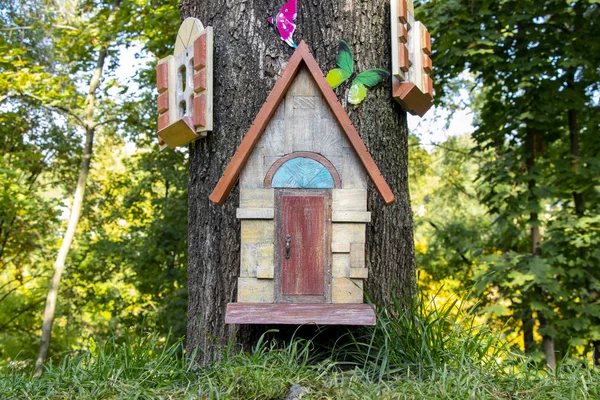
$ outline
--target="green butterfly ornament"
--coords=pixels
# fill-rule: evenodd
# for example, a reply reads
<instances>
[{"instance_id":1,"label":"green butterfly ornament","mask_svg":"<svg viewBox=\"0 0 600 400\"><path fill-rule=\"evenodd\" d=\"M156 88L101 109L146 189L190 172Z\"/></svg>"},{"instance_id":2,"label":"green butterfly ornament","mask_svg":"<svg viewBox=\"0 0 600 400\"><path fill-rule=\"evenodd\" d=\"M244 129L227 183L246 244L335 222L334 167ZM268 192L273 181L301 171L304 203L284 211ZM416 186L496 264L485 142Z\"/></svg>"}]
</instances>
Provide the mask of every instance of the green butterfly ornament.
<instances>
[{"instance_id":1,"label":"green butterfly ornament","mask_svg":"<svg viewBox=\"0 0 600 400\"><path fill-rule=\"evenodd\" d=\"M367 88L372 88L390 76L389 72L382 68L377 68L371 69L358 73L354 73L354 62L351 48L345 40L340 40L336 61L338 68L333 69L328 72L326 79L332 88L336 88L347 80L352 79L352 83L347 100L349 104L357 105L361 103L365 98L367 94Z\"/></svg>"}]
</instances>

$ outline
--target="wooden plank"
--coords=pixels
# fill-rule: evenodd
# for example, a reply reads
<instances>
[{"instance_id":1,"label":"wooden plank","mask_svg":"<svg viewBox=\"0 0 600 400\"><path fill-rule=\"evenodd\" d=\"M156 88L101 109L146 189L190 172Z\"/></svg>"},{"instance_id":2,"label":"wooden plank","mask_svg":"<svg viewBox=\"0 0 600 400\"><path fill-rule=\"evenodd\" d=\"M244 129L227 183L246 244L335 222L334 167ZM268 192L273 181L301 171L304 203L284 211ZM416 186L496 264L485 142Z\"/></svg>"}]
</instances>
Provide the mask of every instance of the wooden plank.
<instances>
[{"instance_id":1,"label":"wooden plank","mask_svg":"<svg viewBox=\"0 0 600 400\"><path fill-rule=\"evenodd\" d=\"M268 124L278 108L300 68L302 61L307 66L323 96L347 137L385 204L389 205L395 201L395 197L360 137L327 81L305 42L302 41L286 66L256 118L225 170L223 175L210 195L210 200L218 205L222 205L231 191L252 151L260 139Z\"/></svg>"},{"instance_id":2,"label":"wooden plank","mask_svg":"<svg viewBox=\"0 0 600 400\"><path fill-rule=\"evenodd\" d=\"M169 75L168 73L169 69L168 57L159 61L156 68L156 81L157 89L158 93L162 93L168 90L169 83L168 79Z\"/></svg>"},{"instance_id":3,"label":"wooden plank","mask_svg":"<svg viewBox=\"0 0 600 400\"><path fill-rule=\"evenodd\" d=\"M351 148L344 149L343 160L342 178L345 189L360 189L367 190L368 184L367 175L356 154Z\"/></svg>"},{"instance_id":4,"label":"wooden plank","mask_svg":"<svg viewBox=\"0 0 600 400\"><path fill-rule=\"evenodd\" d=\"M398 0L398 18L400 22L404 24L408 22L408 7L407 0Z\"/></svg>"},{"instance_id":5,"label":"wooden plank","mask_svg":"<svg viewBox=\"0 0 600 400\"><path fill-rule=\"evenodd\" d=\"M365 243L365 231L366 225L363 223L332 223L332 243Z\"/></svg>"},{"instance_id":6,"label":"wooden plank","mask_svg":"<svg viewBox=\"0 0 600 400\"><path fill-rule=\"evenodd\" d=\"M355 325L360 326L375 325L376 321L375 312L369 304L256 304L228 303L226 311L225 324L280 324L297 325L306 324L329 325Z\"/></svg>"},{"instance_id":7,"label":"wooden plank","mask_svg":"<svg viewBox=\"0 0 600 400\"><path fill-rule=\"evenodd\" d=\"M366 211L367 207L367 190L359 189L334 189L332 192L332 211Z\"/></svg>"},{"instance_id":8,"label":"wooden plank","mask_svg":"<svg viewBox=\"0 0 600 400\"><path fill-rule=\"evenodd\" d=\"M257 278L260 279L273 279L274 277L274 266L257 266L256 273Z\"/></svg>"},{"instance_id":9,"label":"wooden plank","mask_svg":"<svg viewBox=\"0 0 600 400\"><path fill-rule=\"evenodd\" d=\"M361 279L367 279L368 277L368 269L366 268L350 268L350 278Z\"/></svg>"},{"instance_id":10,"label":"wooden plank","mask_svg":"<svg viewBox=\"0 0 600 400\"><path fill-rule=\"evenodd\" d=\"M281 211L283 221L280 242L284 253L288 254L287 250L289 246L289 259L286 254L282 259L282 295L324 295L324 281L327 243L325 239L326 201L323 196L283 196Z\"/></svg>"},{"instance_id":11,"label":"wooden plank","mask_svg":"<svg viewBox=\"0 0 600 400\"><path fill-rule=\"evenodd\" d=\"M350 246L350 264L351 268L365 268L365 247L364 243L352 243Z\"/></svg>"},{"instance_id":12,"label":"wooden plank","mask_svg":"<svg viewBox=\"0 0 600 400\"><path fill-rule=\"evenodd\" d=\"M274 208L238 208L236 212L236 217L239 219L255 219L268 220L274 218Z\"/></svg>"},{"instance_id":13,"label":"wooden plank","mask_svg":"<svg viewBox=\"0 0 600 400\"><path fill-rule=\"evenodd\" d=\"M257 255L257 245L251 244L244 244L242 243L240 247L240 278L247 278L256 277L256 268L258 264Z\"/></svg>"},{"instance_id":14,"label":"wooden plank","mask_svg":"<svg viewBox=\"0 0 600 400\"><path fill-rule=\"evenodd\" d=\"M241 220L241 244L269 244L274 242L274 225L272 221L266 220Z\"/></svg>"},{"instance_id":15,"label":"wooden plank","mask_svg":"<svg viewBox=\"0 0 600 400\"><path fill-rule=\"evenodd\" d=\"M240 198L239 202L240 208L274 208L274 189L240 189Z\"/></svg>"},{"instance_id":16,"label":"wooden plank","mask_svg":"<svg viewBox=\"0 0 600 400\"><path fill-rule=\"evenodd\" d=\"M188 117L184 117L173 123L158 131L158 134L170 148L172 148L189 143L197 139L198 137L193 125L192 118ZM167 113L161 115L159 119L165 116L169 117ZM161 125L159 122L159 128Z\"/></svg>"},{"instance_id":17,"label":"wooden plank","mask_svg":"<svg viewBox=\"0 0 600 400\"><path fill-rule=\"evenodd\" d=\"M334 210L332 213L332 222L362 222L367 223L371 221L371 213L364 211L340 211Z\"/></svg>"},{"instance_id":18,"label":"wooden plank","mask_svg":"<svg viewBox=\"0 0 600 400\"><path fill-rule=\"evenodd\" d=\"M336 278L341 277L348 277L350 272L350 258L349 253L333 253L332 256L332 277Z\"/></svg>"},{"instance_id":19,"label":"wooden plank","mask_svg":"<svg viewBox=\"0 0 600 400\"><path fill-rule=\"evenodd\" d=\"M332 280L332 303L341 303L345 304L354 303L363 303L363 280L351 279L344 277L334 277Z\"/></svg>"},{"instance_id":20,"label":"wooden plank","mask_svg":"<svg viewBox=\"0 0 600 400\"><path fill-rule=\"evenodd\" d=\"M332 253L349 253L350 251L350 243L346 242L333 242L332 245Z\"/></svg>"},{"instance_id":21,"label":"wooden plank","mask_svg":"<svg viewBox=\"0 0 600 400\"><path fill-rule=\"evenodd\" d=\"M421 48L423 52L427 55L431 55L431 39L430 34L425 26L421 26Z\"/></svg>"},{"instance_id":22,"label":"wooden plank","mask_svg":"<svg viewBox=\"0 0 600 400\"><path fill-rule=\"evenodd\" d=\"M414 83L408 82L398 82L397 80L392 83L393 89L393 96L403 107L407 111L414 115L418 115L422 117L433 105L432 99L429 95L422 92Z\"/></svg>"},{"instance_id":23,"label":"wooden plank","mask_svg":"<svg viewBox=\"0 0 600 400\"><path fill-rule=\"evenodd\" d=\"M274 303L274 288L273 281L269 280L252 278L238 278L238 302L243 303Z\"/></svg>"},{"instance_id":24,"label":"wooden plank","mask_svg":"<svg viewBox=\"0 0 600 400\"><path fill-rule=\"evenodd\" d=\"M350 278L361 279L367 279L369 276L369 270L366 268L350 268Z\"/></svg>"},{"instance_id":25,"label":"wooden plank","mask_svg":"<svg viewBox=\"0 0 600 400\"><path fill-rule=\"evenodd\" d=\"M204 29L204 27L200 20L192 17L187 17L182 23L179 28L178 33L175 44L174 55L177 55L184 51L192 45L196 38L198 38Z\"/></svg>"},{"instance_id":26,"label":"wooden plank","mask_svg":"<svg viewBox=\"0 0 600 400\"><path fill-rule=\"evenodd\" d=\"M264 160L264 148L260 147L256 147L248 159L242 172L239 179L239 187L241 190L250 189L258 189L264 187L264 177L265 173Z\"/></svg>"}]
</instances>

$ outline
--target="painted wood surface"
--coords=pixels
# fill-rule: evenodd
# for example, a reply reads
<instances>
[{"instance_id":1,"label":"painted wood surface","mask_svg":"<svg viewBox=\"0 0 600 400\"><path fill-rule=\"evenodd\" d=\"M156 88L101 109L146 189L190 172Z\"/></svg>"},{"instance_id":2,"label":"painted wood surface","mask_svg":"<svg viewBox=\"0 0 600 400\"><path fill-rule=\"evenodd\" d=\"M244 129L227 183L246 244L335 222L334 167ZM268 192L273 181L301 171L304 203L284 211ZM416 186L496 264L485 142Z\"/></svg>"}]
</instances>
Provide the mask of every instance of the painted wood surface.
<instances>
[{"instance_id":1,"label":"painted wood surface","mask_svg":"<svg viewBox=\"0 0 600 400\"><path fill-rule=\"evenodd\" d=\"M262 243L258 244L241 244L240 265L240 277L249 278L256 278L258 275L258 270L260 266L270 266L274 265L274 244L270 243Z\"/></svg>"},{"instance_id":2,"label":"painted wood surface","mask_svg":"<svg viewBox=\"0 0 600 400\"><path fill-rule=\"evenodd\" d=\"M364 211L342 211L334 210L332 216L332 222L364 222L366 223L371 221L371 213Z\"/></svg>"},{"instance_id":3,"label":"painted wood surface","mask_svg":"<svg viewBox=\"0 0 600 400\"><path fill-rule=\"evenodd\" d=\"M376 321L375 311L368 304L253 304L231 303L227 305L225 320L226 324L288 324L293 325L306 324L329 325L375 325Z\"/></svg>"},{"instance_id":4,"label":"painted wood surface","mask_svg":"<svg viewBox=\"0 0 600 400\"><path fill-rule=\"evenodd\" d=\"M298 188L307 189L334 188L334 183L333 178L330 172L321 164L309 158L300 157L288 161L282 165L274 175L272 183L272 188Z\"/></svg>"},{"instance_id":5,"label":"painted wood surface","mask_svg":"<svg viewBox=\"0 0 600 400\"><path fill-rule=\"evenodd\" d=\"M334 188L334 182L332 174L328 171L326 167L318 162L310 158L298 157L287 161L280 167L274 175L271 184L271 188L290 188L317 189Z\"/></svg>"},{"instance_id":6,"label":"painted wood surface","mask_svg":"<svg viewBox=\"0 0 600 400\"><path fill-rule=\"evenodd\" d=\"M260 279L273 279L274 277L274 266L257 266L256 273L257 278Z\"/></svg>"},{"instance_id":7,"label":"painted wood surface","mask_svg":"<svg viewBox=\"0 0 600 400\"><path fill-rule=\"evenodd\" d=\"M321 154L310 151L295 151L282 157L272 154L273 149L266 146L270 141L275 139L275 135L271 135L268 128L266 133L257 146L259 157L264 157L264 167L266 171L264 182L264 188L307 188L317 189L324 188L341 188L341 179L338 171L331 161ZM261 174L253 175L251 179L248 173L242 173L241 182L241 188L260 185L259 178ZM299 144L300 148L315 149L315 140ZM256 155L252 154L250 164L263 164L260 159L256 161ZM327 184L318 181L314 183L310 182L315 178L327 177ZM286 186L286 175L292 179ZM275 175L279 175L278 182L274 183ZM289 92L293 93L296 85L293 85ZM296 82L300 81L303 74L301 72ZM366 185L366 178L363 173L362 179ZM252 172L258 172L258 168L252 168ZM287 130L284 136L292 135ZM299 175L297 178L289 175ZM321 173L321 177L317 175Z\"/></svg>"},{"instance_id":8,"label":"painted wood surface","mask_svg":"<svg viewBox=\"0 0 600 400\"><path fill-rule=\"evenodd\" d=\"M331 248L332 249L332 253L349 253L350 251L350 243L340 242L333 242Z\"/></svg>"},{"instance_id":9,"label":"painted wood surface","mask_svg":"<svg viewBox=\"0 0 600 400\"><path fill-rule=\"evenodd\" d=\"M238 293L237 300L240 303L274 303L274 289L273 280L250 278L240 278L238 280L238 285L237 289Z\"/></svg>"},{"instance_id":10,"label":"painted wood surface","mask_svg":"<svg viewBox=\"0 0 600 400\"><path fill-rule=\"evenodd\" d=\"M315 110L320 112L331 110L334 119L350 144L355 156L369 176L386 204L392 204L395 200L394 196L359 135L323 75L316 61L310 52L306 43L301 42L282 72L281 77L277 82L226 169L223 175L210 196L211 201L218 204L223 204L243 170L264 133L282 103L287 108L291 107L299 115L305 113L314 115ZM289 88L299 72L305 66L318 90L317 96L311 96L310 92L307 96L315 99L299 99L288 101L283 101ZM264 171L265 149L258 151L258 158L251 166L246 166L251 173L247 176L254 176L256 172L251 169L256 168L260 171ZM320 131L320 135L325 138L331 130L326 129ZM303 131L296 131L293 138L302 138ZM318 107L319 100L329 107ZM326 151L328 147L324 147L317 152ZM297 93L297 95L307 97L304 93ZM312 151L304 148L297 151ZM283 122L284 126L287 119L287 115ZM336 157L344 157L343 153Z\"/></svg>"},{"instance_id":11,"label":"painted wood surface","mask_svg":"<svg viewBox=\"0 0 600 400\"><path fill-rule=\"evenodd\" d=\"M431 50L431 39L426 27L420 22L415 20L413 0L391 0L390 4L392 56L392 95L401 104L404 109L414 115L422 116L433 106L433 83L430 74L432 70L432 64L430 56Z\"/></svg>"},{"instance_id":12,"label":"painted wood surface","mask_svg":"<svg viewBox=\"0 0 600 400\"><path fill-rule=\"evenodd\" d=\"M332 209L335 211L367 211L367 190L357 189L334 189L332 192Z\"/></svg>"},{"instance_id":13,"label":"painted wood surface","mask_svg":"<svg viewBox=\"0 0 600 400\"><path fill-rule=\"evenodd\" d=\"M358 304L363 302L363 279L350 279L346 277L334 277L332 280L332 303L356 303Z\"/></svg>"},{"instance_id":14,"label":"painted wood surface","mask_svg":"<svg viewBox=\"0 0 600 400\"><path fill-rule=\"evenodd\" d=\"M281 290L283 295L323 295L326 261L327 242L325 237L326 199L321 196L308 196L282 196L281 212L282 222L282 233L279 239L282 252L281 256L282 264Z\"/></svg>"},{"instance_id":15,"label":"painted wood surface","mask_svg":"<svg viewBox=\"0 0 600 400\"><path fill-rule=\"evenodd\" d=\"M274 208L274 189L246 189L240 190L240 194L239 203L240 208Z\"/></svg>"},{"instance_id":16,"label":"painted wood surface","mask_svg":"<svg viewBox=\"0 0 600 400\"><path fill-rule=\"evenodd\" d=\"M350 268L350 278L363 279L367 279L368 277L368 269L366 268Z\"/></svg>"},{"instance_id":17,"label":"painted wood surface","mask_svg":"<svg viewBox=\"0 0 600 400\"><path fill-rule=\"evenodd\" d=\"M274 219L274 208L238 208L236 212L236 217L239 219Z\"/></svg>"},{"instance_id":18,"label":"painted wood surface","mask_svg":"<svg viewBox=\"0 0 600 400\"><path fill-rule=\"evenodd\" d=\"M194 18L186 18L180 27L177 36L173 55L160 60L157 65L158 114L158 132L160 149L163 150L166 146L173 148L190 142L204 136L213 129L212 121L213 63L213 32L212 27L204 28L201 22Z\"/></svg>"}]
</instances>

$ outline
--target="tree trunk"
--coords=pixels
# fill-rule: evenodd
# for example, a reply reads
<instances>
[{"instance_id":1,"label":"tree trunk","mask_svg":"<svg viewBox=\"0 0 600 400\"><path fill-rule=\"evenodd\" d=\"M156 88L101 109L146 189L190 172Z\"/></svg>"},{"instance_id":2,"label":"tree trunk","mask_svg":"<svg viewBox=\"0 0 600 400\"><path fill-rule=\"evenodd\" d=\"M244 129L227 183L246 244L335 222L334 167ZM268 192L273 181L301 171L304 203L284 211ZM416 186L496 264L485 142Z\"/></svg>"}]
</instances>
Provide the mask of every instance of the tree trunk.
<instances>
[{"instance_id":1,"label":"tree trunk","mask_svg":"<svg viewBox=\"0 0 600 400\"><path fill-rule=\"evenodd\" d=\"M534 258L539 256L539 248L541 237L539 226L538 212L530 212L530 233L532 254ZM527 156L526 161L528 173L532 173L535 166L536 156L536 147L537 133L530 127L527 131L526 143L527 149ZM554 341L552 336L547 334L543 334L543 348L547 365L553 369L556 369L556 357L554 347ZM528 183L529 197L529 203L539 201L534 192L537 184L535 178L531 178ZM540 310L538 313L538 319L542 330L546 329L548 325L546 318L542 315ZM543 291L538 287L534 286L534 294L543 298Z\"/></svg>"},{"instance_id":2,"label":"tree trunk","mask_svg":"<svg viewBox=\"0 0 600 400\"><path fill-rule=\"evenodd\" d=\"M238 343L251 344L256 334L264 332L265 327L224 325L225 304L235 300L237 277L239 272L240 226L234 215L238 200L238 189L234 190L225 205L221 207L209 203L208 197L277 79L283 67L293 52L265 20L278 11L285 0L260 0L248 2L181 0L182 17L195 17L215 29L214 113L215 129L207 137L190 146L189 207L189 243L188 288L189 292L187 348L199 348L198 361L208 362L218 357L217 347L235 335ZM372 213L372 220L367 229L367 266L371 269L365 288L377 303L388 303L393 292L405 300L415 293L414 255L411 213L408 188L408 135L406 115L391 97L391 81L371 91L362 105L353 108L342 102L397 198L395 205L385 207L371 184L368 205ZM326 0L317 2L299 1L295 41L305 40L324 72L334 67L339 39L346 39L352 47L358 70L376 67L390 68L389 2L383 0L359 1ZM340 98L345 100L349 85L342 85L337 91Z\"/></svg>"},{"instance_id":3,"label":"tree trunk","mask_svg":"<svg viewBox=\"0 0 600 400\"><path fill-rule=\"evenodd\" d=\"M39 352L36 362L35 375L40 376L43 371L43 365L48 355L52 329L60 281L65 268L65 262L75 234L83 205L85 189L93 152L93 144L95 131L94 110L95 112L96 92L99 85L107 54L107 48L102 48L99 52L95 69L91 80L86 100L85 121L86 140L76 189L74 196L67 227L54 267L54 272L49 285L43 318L42 333Z\"/></svg>"}]
</instances>

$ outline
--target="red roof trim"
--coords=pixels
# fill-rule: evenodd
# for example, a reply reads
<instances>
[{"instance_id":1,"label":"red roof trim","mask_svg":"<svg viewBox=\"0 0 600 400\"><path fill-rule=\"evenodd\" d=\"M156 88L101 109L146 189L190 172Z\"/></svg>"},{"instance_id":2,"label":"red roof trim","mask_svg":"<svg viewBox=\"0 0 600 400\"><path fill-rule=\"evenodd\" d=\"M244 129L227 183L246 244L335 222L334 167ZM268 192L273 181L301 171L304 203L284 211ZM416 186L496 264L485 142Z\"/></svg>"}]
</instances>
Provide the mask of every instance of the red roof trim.
<instances>
[{"instance_id":1,"label":"red roof trim","mask_svg":"<svg viewBox=\"0 0 600 400\"><path fill-rule=\"evenodd\" d=\"M231 191L249 157L262 135L300 69L302 60L306 65L325 99L350 142L385 204L389 205L395 201L395 197L366 147L325 78L316 61L304 41L302 41L283 70L281 76L275 85L230 162L227 166L223 175L210 196L211 201L219 205L223 204Z\"/></svg>"}]
</instances>

